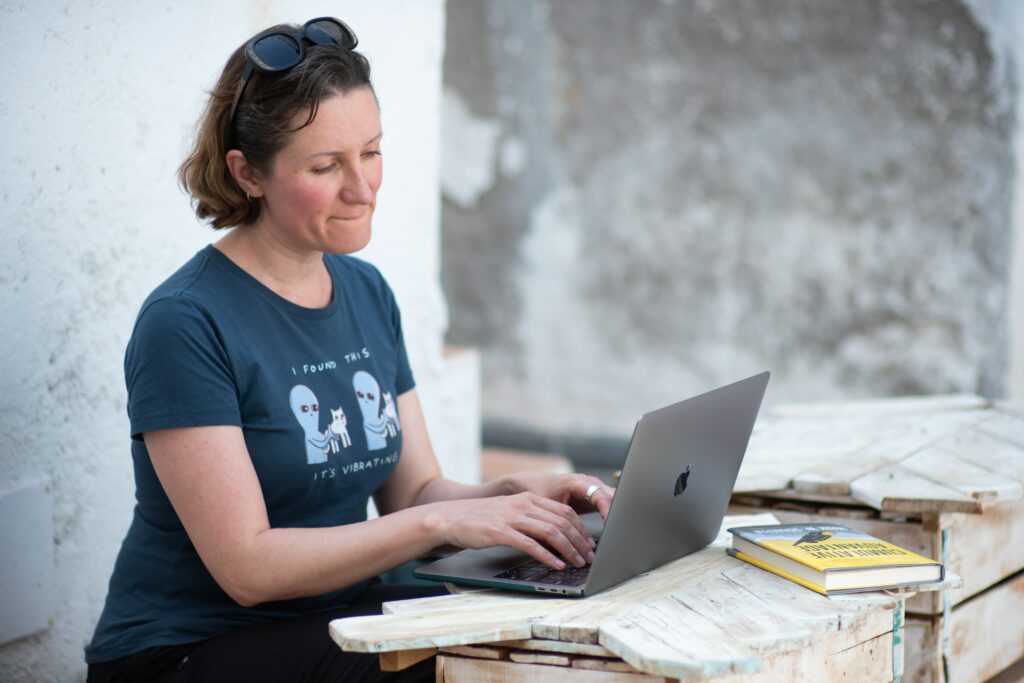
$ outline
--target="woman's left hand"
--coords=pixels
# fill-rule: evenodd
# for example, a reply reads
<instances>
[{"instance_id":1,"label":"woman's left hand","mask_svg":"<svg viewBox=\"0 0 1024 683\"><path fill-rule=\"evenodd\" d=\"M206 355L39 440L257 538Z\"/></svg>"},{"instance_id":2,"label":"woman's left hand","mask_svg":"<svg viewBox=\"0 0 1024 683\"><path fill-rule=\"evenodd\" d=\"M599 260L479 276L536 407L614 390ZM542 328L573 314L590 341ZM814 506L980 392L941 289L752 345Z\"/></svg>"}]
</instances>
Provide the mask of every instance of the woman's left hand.
<instances>
[{"instance_id":1,"label":"woman's left hand","mask_svg":"<svg viewBox=\"0 0 1024 683\"><path fill-rule=\"evenodd\" d=\"M531 492L561 503L570 505L579 512L596 510L601 514L602 520L606 519L615 492L614 488L608 486L596 477L583 474L553 474L537 472L518 472L504 477L512 493ZM593 485L597 487L589 498L587 494Z\"/></svg>"}]
</instances>

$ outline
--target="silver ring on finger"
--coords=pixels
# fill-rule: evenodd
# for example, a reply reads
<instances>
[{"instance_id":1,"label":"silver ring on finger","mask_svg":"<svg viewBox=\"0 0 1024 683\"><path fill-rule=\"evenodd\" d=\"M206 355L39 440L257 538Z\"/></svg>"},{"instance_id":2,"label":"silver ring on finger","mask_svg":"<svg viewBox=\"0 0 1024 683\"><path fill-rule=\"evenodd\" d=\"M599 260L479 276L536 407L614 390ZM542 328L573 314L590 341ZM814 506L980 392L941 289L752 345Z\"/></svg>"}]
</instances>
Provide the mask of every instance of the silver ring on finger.
<instances>
[{"instance_id":1,"label":"silver ring on finger","mask_svg":"<svg viewBox=\"0 0 1024 683\"><path fill-rule=\"evenodd\" d=\"M589 504L593 504L592 499L596 492L600 490L601 486L598 484L593 484L586 490L586 498Z\"/></svg>"}]
</instances>

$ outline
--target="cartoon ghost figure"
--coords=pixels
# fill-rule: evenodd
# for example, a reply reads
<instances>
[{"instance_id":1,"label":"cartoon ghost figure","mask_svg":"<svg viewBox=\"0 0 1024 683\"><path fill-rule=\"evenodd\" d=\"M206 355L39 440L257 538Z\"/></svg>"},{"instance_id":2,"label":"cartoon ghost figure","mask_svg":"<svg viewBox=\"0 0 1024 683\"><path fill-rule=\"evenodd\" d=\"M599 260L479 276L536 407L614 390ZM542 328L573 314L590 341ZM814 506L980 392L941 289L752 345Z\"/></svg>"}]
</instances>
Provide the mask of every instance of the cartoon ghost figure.
<instances>
[{"instance_id":1,"label":"cartoon ghost figure","mask_svg":"<svg viewBox=\"0 0 1024 683\"><path fill-rule=\"evenodd\" d=\"M357 371L353 377L353 386L362 415L368 450L378 450L386 447L387 417L381 414L379 385L372 375L364 371Z\"/></svg>"},{"instance_id":2,"label":"cartoon ghost figure","mask_svg":"<svg viewBox=\"0 0 1024 683\"><path fill-rule=\"evenodd\" d=\"M312 464L327 462L326 450L329 444L330 438L319 432L319 403L315 394L306 385L296 385L291 389L289 401L292 412L304 432L307 463Z\"/></svg>"}]
</instances>

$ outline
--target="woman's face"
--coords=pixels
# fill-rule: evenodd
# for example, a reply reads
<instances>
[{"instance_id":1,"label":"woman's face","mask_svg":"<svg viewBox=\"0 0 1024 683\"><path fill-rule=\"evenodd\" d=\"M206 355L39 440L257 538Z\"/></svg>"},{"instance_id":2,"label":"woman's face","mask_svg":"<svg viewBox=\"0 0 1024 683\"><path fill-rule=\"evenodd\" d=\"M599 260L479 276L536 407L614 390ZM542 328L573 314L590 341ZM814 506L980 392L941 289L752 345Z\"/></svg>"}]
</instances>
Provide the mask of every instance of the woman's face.
<instances>
[{"instance_id":1,"label":"woman's face","mask_svg":"<svg viewBox=\"0 0 1024 683\"><path fill-rule=\"evenodd\" d=\"M261 179L263 207L258 225L270 231L274 238L288 248L300 252L353 253L365 247L371 237L371 222L382 177L381 138L381 123L375 99L370 89L364 87L321 100L314 122L292 134L290 142L276 156L269 174ZM305 120L305 113L296 117L296 126Z\"/></svg>"}]
</instances>

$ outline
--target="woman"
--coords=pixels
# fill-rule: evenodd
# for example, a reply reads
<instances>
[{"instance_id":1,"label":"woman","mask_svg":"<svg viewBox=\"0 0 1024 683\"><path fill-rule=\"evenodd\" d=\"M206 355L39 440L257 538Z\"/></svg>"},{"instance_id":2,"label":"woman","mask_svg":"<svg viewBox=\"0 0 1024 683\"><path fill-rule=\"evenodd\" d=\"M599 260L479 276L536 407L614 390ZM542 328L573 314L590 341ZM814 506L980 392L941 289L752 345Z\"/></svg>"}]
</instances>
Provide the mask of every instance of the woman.
<instances>
[{"instance_id":1,"label":"woman","mask_svg":"<svg viewBox=\"0 0 1024 683\"><path fill-rule=\"evenodd\" d=\"M229 58L200 123L195 146L179 173L200 217L231 232L201 251L152 293L140 311L125 359L138 505L114 570L104 611L86 653L90 680L378 680L376 657L342 652L329 641L327 623L336 617L380 612L381 601L437 593L428 589L371 584L377 575L445 543L468 548L511 545L556 568L592 561L594 544L572 507L607 512L613 492L588 475L514 475L473 487L443 479L431 448L403 342L399 312L389 288L375 268L348 255L366 246L382 176L381 123L366 59L355 50L356 36L337 19L320 18L300 27L281 24L259 34ZM367 522L364 509L371 494L382 516ZM411 674L432 675L428 665Z\"/></svg>"}]
</instances>

